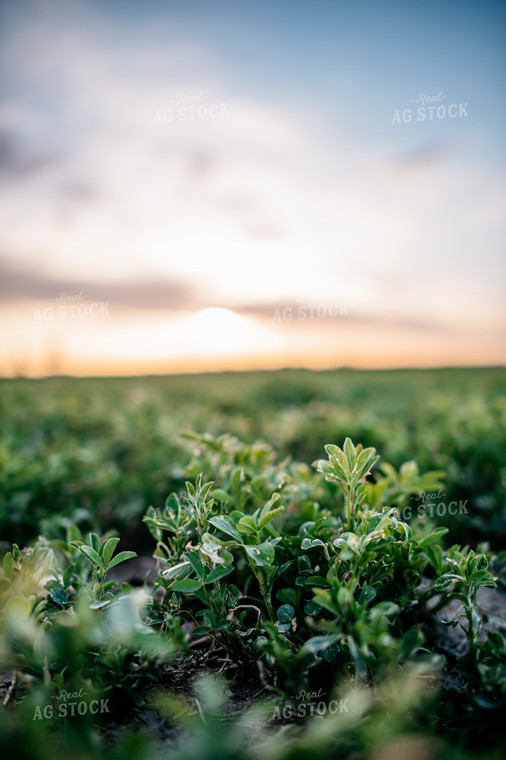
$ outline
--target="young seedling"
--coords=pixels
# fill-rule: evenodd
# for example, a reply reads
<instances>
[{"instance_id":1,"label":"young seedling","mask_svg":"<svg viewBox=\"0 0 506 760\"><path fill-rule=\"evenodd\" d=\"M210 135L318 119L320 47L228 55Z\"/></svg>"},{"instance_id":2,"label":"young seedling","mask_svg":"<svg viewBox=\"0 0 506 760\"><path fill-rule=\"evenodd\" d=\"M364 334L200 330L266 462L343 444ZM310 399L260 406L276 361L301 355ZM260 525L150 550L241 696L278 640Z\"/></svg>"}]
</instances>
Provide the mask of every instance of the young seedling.
<instances>
[{"instance_id":1,"label":"young seedling","mask_svg":"<svg viewBox=\"0 0 506 760\"><path fill-rule=\"evenodd\" d=\"M379 460L374 447L363 449L361 444L355 446L350 438L346 438L343 450L336 445L328 444L325 447L330 461L320 460L316 463L318 471L323 473L328 481L337 483L339 488L343 491L345 499L346 521L346 530L352 531L356 506L363 500L363 491L362 487L373 466Z\"/></svg>"},{"instance_id":2,"label":"young seedling","mask_svg":"<svg viewBox=\"0 0 506 760\"><path fill-rule=\"evenodd\" d=\"M113 557L114 552L120 539L116 537L100 539L98 535L90 532L87 543L79 540L72 541L68 544L73 547L91 563L93 570L93 577L96 600L93 606L106 606L110 598L103 599L103 594L115 585L114 580L104 584L108 571L117 565L136 556L136 552L130 551L123 551Z\"/></svg>"},{"instance_id":3,"label":"young seedling","mask_svg":"<svg viewBox=\"0 0 506 760\"><path fill-rule=\"evenodd\" d=\"M261 510L256 510L253 515L245 515L237 510L229 516L217 516L210 519L210 523L231 537L244 550L247 561L257 581L270 619L273 624L277 620L271 600L272 585L277 568L274 564L275 554L275 546L281 538L277 537L261 541L262 533L270 527L270 523L280 514L284 511L284 507L273 508L280 497L280 493L274 493L269 500ZM249 537L252 543L246 543L246 537ZM269 530L271 537L273 531Z\"/></svg>"}]
</instances>

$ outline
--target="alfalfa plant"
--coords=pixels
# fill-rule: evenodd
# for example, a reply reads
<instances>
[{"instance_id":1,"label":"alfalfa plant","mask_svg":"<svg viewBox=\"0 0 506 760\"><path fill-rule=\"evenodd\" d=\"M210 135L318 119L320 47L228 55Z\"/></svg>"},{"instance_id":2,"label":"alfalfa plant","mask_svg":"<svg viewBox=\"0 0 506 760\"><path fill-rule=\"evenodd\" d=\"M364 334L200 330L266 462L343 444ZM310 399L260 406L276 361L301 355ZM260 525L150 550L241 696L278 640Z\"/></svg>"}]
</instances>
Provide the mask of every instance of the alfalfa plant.
<instances>
[{"instance_id":1,"label":"alfalfa plant","mask_svg":"<svg viewBox=\"0 0 506 760\"><path fill-rule=\"evenodd\" d=\"M337 483L343 492L345 499L346 521L346 530L352 531L354 526L355 510L363 502L365 495L364 483L372 468L380 458L376 453L376 449L372 447L364 449L360 443L356 447L348 436L345 441L343 449L333 444L327 444L325 448L330 461L320 460L316 463L318 471L325 475L326 480Z\"/></svg>"}]
</instances>

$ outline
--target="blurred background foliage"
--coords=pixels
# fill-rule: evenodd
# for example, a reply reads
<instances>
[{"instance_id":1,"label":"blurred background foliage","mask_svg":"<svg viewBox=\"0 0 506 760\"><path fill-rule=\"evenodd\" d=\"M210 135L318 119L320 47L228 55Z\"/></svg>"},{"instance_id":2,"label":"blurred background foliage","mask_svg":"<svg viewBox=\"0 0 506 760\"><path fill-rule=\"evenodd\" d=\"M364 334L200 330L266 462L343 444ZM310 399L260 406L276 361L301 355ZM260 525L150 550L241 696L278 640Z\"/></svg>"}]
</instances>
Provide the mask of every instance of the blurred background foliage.
<instances>
[{"instance_id":1,"label":"blurred background foliage","mask_svg":"<svg viewBox=\"0 0 506 760\"><path fill-rule=\"evenodd\" d=\"M112 379L75 379L58 377L41 380L1 380L0 385L0 528L2 540L24 543L40 534L56 538L71 521L85 530L117 528L131 548L141 549L148 540L147 530L138 531L138 522L148 506L162 507L168 493L184 488L184 470L191 458L194 442L181 436L188 431L235 435L248 444L263 439L277 452L279 462L287 455L308 464L323 456L325 442L342 442L346 436L376 448L381 457L398 469L405 461L416 460L422 472L436 469L445 471L444 502L467 500L467 514L440 517L451 528L449 542L475 542L485 538L501 549L506 535L506 370L500 368L375 371L346 370L314 372L304 370Z\"/></svg>"}]
</instances>

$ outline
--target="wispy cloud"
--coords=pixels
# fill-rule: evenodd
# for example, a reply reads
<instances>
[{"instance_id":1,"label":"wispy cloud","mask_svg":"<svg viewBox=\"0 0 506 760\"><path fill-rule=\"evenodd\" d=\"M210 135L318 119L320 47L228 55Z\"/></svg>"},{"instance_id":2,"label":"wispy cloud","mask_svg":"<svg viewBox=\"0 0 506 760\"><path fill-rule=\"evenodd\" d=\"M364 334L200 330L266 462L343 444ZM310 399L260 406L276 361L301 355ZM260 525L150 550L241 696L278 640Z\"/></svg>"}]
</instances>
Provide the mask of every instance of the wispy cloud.
<instances>
[{"instance_id":1,"label":"wispy cloud","mask_svg":"<svg viewBox=\"0 0 506 760\"><path fill-rule=\"evenodd\" d=\"M81 280L48 276L31 268L23 268L6 261L0 261L0 303L27 301L55 300L63 294L70 296L81 293L86 298L112 302L116 308L120 306L133 309L152 310L174 310L194 308L199 303L194 289L190 285L157 278L141 278L136 280L114 281L106 283L102 280Z\"/></svg>"}]
</instances>

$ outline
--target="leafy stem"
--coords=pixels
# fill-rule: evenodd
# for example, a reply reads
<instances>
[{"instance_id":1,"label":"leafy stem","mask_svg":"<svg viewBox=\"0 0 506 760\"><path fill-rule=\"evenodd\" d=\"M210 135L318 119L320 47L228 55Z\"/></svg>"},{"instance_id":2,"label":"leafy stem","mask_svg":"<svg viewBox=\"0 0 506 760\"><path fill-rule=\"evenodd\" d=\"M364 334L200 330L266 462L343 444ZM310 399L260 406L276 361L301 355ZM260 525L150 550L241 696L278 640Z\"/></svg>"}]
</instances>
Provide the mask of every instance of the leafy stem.
<instances>
[{"instance_id":1,"label":"leafy stem","mask_svg":"<svg viewBox=\"0 0 506 760\"><path fill-rule=\"evenodd\" d=\"M114 552L120 539L116 537L100 539L96 533L90 533L88 537L88 543L80 540L76 540L69 542L70 546L75 549L91 563L92 571L93 584L96 589L96 596L99 601L102 599L104 592L104 585L108 571L125 560L130 559L136 556L136 552L130 551L123 551L113 557Z\"/></svg>"},{"instance_id":2,"label":"leafy stem","mask_svg":"<svg viewBox=\"0 0 506 760\"><path fill-rule=\"evenodd\" d=\"M379 458L374 447L363 449L361 444L355 446L350 438L346 438L343 449L333 444L328 444L324 447L330 460L321 460L315 463L319 472L323 473L328 481L335 482L342 491L345 498L346 530L351 531L354 525L355 509L361 498L364 484L370 471Z\"/></svg>"}]
</instances>

